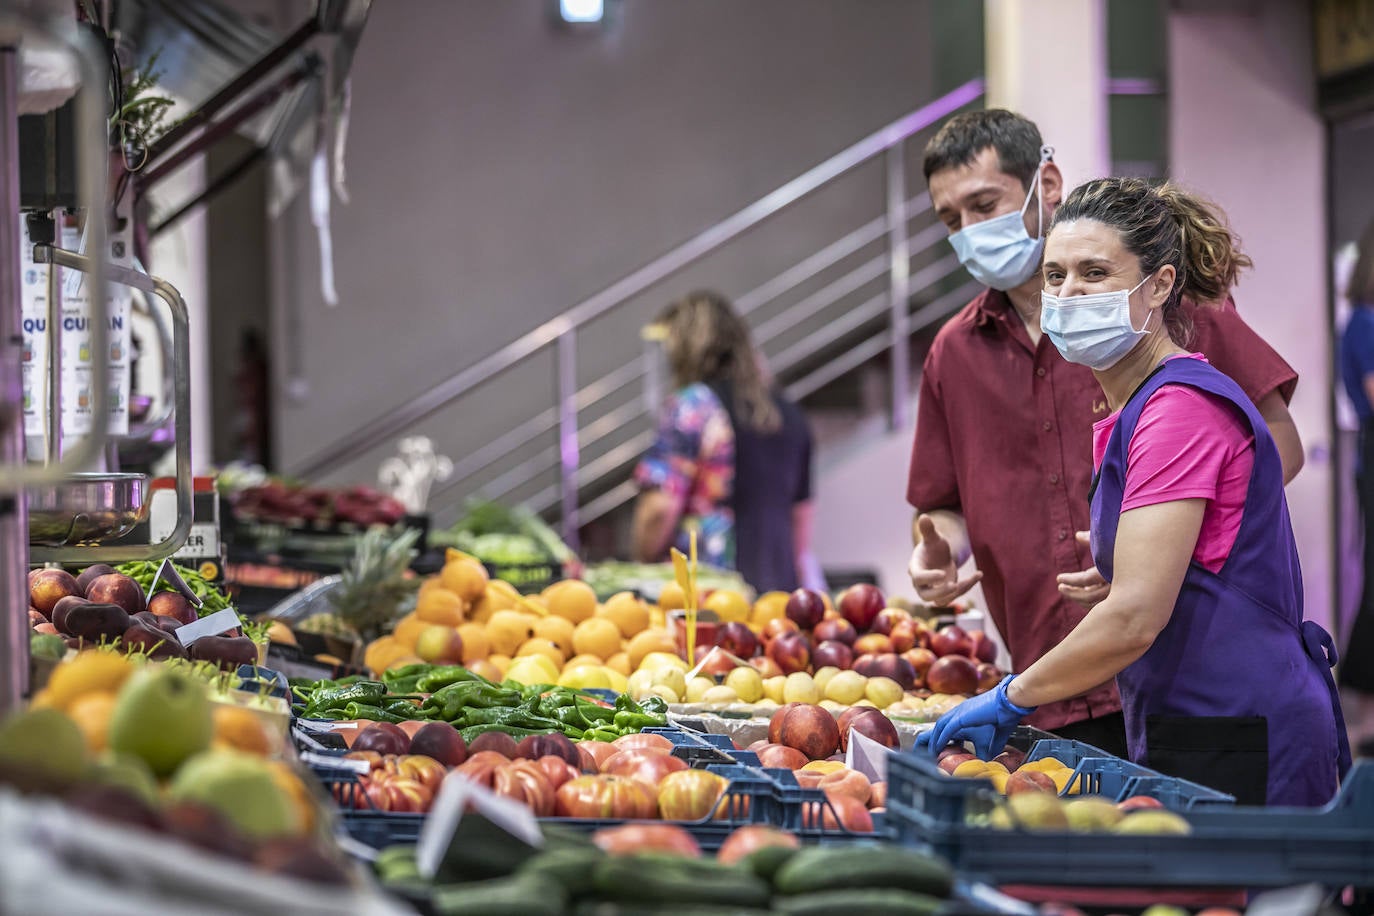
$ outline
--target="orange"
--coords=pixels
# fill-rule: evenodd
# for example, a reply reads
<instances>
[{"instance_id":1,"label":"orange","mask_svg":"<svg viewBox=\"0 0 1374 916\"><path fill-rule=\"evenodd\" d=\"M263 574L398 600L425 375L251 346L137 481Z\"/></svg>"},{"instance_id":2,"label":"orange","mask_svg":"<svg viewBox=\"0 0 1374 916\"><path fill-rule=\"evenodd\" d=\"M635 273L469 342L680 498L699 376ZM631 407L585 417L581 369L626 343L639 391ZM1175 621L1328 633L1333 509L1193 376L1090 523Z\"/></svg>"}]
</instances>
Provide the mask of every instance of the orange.
<instances>
[{"instance_id":1,"label":"orange","mask_svg":"<svg viewBox=\"0 0 1374 916\"><path fill-rule=\"evenodd\" d=\"M630 592L620 592L608 599L596 614L615 623L624 638L630 638L647 628L650 623L649 610L640 599Z\"/></svg>"},{"instance_id":2,"label":"orange","mask_svg":"<svg viewBox=\"0 0 1374 916\"><path fill-rule=\"evenodd\" d=\"M549 615L538 620L534 626L535 636L546 639L556 645L565 657L574 654L574 624L568 619L554 615Z\"/></svg>"},{"instance_id":3,"label":"orange","mask_svg":"<svg viewBox=\"0 0 1374 916\"><path fill-rule=\"evenodd\" d=\"M722 622L743 622L749 619L751 608L745 597L736 591L725 589L717 589L709 595L703 605L703 609L714 611Z\"/></svg>"},{"instance_id":4,"label":"orange","mask_svg":"<svg viewBox=\"0 0 1374 916\"><path fill-rule=\"evenodd\" d=\"M429 627L435 625L418 617L415 612L413 612L399 619L393 629L392 635L398 643L413 649L420 634Z\"/></svg>"},{"instance_id":5,"label":"orange","mask_svg":"<svg viewBox=\"0 0 1374 916\"><path fill-rule=\"evenodd\" d=\"M573 648L579 654L595 655L603 661L621 650L622 637L619 627L609 619L593 617L578 624L575 629L573 637Z\"/></svg>"},{"instance_id":6,"label":"orange","mask_svg":"<svg viewBox=\"0 0 1374 916\"><path fill-rule=\"evenodd\" d=\"M788 593L780 591L772 591L764 594L755 601L750 618L750 623L759 626L765 625L769 620L785 617L786 604L789 597Z\"/></svg>"},{"instance_id":7,"label":"orange","mask_svg":"<svg viewBox=\"0 0 1374 916\"><path fill-rule=\"evenodd\" d=\"M45 690L46 702L54 708L65 709L76 700L89 693L106 692L115 693L135 668L124 654L96 649L86 649L73 658L58 665L51 675Z\"/></svg>"},{"instance_id":8,"label":"orange","mask_svg":"<svg viewBox=\"0 0 1374 916\"><path fill-rule=\"evenodd\" d=\"M549 640L536 637L527 640L519 647L516 653L517 657L533 655L541 655L549 659L557 670L563 666L565 657L556 645Z\"/></svg>"},{"instance_id":9,"label":"orange","mask_svg":"<svg viewBox=\"0 0 1374 916\"><path fill-rule=\"evenodd\" d=\"M444 587L434 587L426 590L417 596L415 615L420 619L428 623L455 627L463 622L467 603L459 595Z\"/></svg>"},{"instance_id":10,"label":"orange","mask_svg":"<svg viewBox=\"0 0 1374 916\"><path fill-rule=\"evenodd\" d=\"M490 679L498 681L504 679L505 672L511 663L512 659L509 655L502 653L496 653L488 656L485 662L486 665L494 668L497 672L496 676L487 675Z\"/></svg>"},{"instance_id":11,"label":"orange","mask_svg":"<svg viewBox=\"0 0 1374 916\"><path fill-rule=\"evenodd\" d=\"M595 615L597 604L596 595L592 588L580 580L571 579L558 582L550 586L541 594L551 613L577 623L587 620Z\"/></svg>"},{"instance_id":12,"label":"orange","mask_svg":"<svg viewBox=\"0 0 1374 916\"><path fill-rule=\"evenodd\" d=\"M684 608L686 604L684 590L675 582L670 582L665 584L659 594L658 605L662 610L672 610Z\"/></svg>"},{"instance_id":13,"label":"orange","mask_svg":"<svg viewBox=\"0 0 1374 916\"><path fill-rule=\"evenodd\" d=\"M475 601L483 596L489 581L487 572L480 562L472 559L462 558L446 562L439 574L444 586L467 601Z\"/></svg>"},{"instance_id":14,"label":"orange","mask_svg":"<svg viewBox=\"0 0 1374 916\"><path fill-rule=\"evenodd\" d=\"M283 760L273 760L268 762L273 781L289 799L295 811L298 835L307 835L314 831L316 822L315 817L315 804L309 791L301 780Z\"/></svg>"},{"instance_id":15,"label":"orange","mask_svg":"<svg viewBox=\"0 0 1374 916\"><path fill-rule=\"evenodd\" d=\"M504 678L503 669L498 667L489 659L480 659L467 663L466 667L473 673L481 676L493 681L500 682Z\"/></svg>"},{"instance_id":16,"label":"orange","mask_svg":"<svg viewBox=\"0 0 1374 916\"><path fill-rule=\"evenodd\" d=\"M455 628L439 625L430 625L419 636L414 647L414 653L427 662L437 664L457 664L463 660L463 643L461 637Z\"/></svg>"},{"instance_id":17,"label":"orange","mask_svg":"<svg viewBox=\"0 0 1374 916\"><path fill-rule=\"evenodd\" d=\"M74 721L85 738L87 746L92 752L97 753L106 749L109 723L116 702L114 693L101 691L87 694L70 703L66 710L68 717Z\"/></svg>"},{"instance_id":18,"label":"orange","mask_svg":"<svg viewBox=\"0 0 1374 916\"><path fill-rule=\"evenodd\" d=\"M261 718L249 709L217 702L213 708L214 741L222 746L266 757L272 752L272 740Z\"/></svg>"},{"instance_id":19,"label":"orange","mask_svg":"<svg viewBox=\"0 0 1374 916\"><path fill-rule=\"evenodd\" d=\"M533 626L537 619L526 613L509 610L502 610L494 613L485 625L488 639L493 651L502 655L512 656L524 642L534 636Z\"/></svg>"},{"instance_id":20,"label":"orange","mask_svg":"<svg viewBox=\"0 0 1374 916\"><path fill-rule=\"evenodd\" d=\"M463 641L463 663L467 664L487 657L491 648L484 625L476 623L467 623L458 627L457 631Z\"/></svg>"},{"instance_id":21,"label":"orange","mask_svg":"<svg viewBox=\"0 0 1374 916\"><path fill-rule=\"evenodd\" d=\"M366 647L364 654L364 665L374 672L380 672L387 669L393 659L402 655L410 654L411 650L392 636L383 636L372 642Z\"/></svg>"},{"instance_id":22,"label":"orange","mask_svg":"<svg viewBox=\"0 0 1374 916\"><path fill-rule=\"evenodd\" d=\"M518 608L519 591L503 580L491 580L485 588L483 594L472 606L470 615L472 620L481 623L486 623L495 612Z\"/></svg>"},{"instance_id":23,"label":"orange","mask_svg":"<svg viewBox=\"0 0 1374 916\"><path fill-rule=\"evenodd\" d=\"M629 641L625 649L630 668L637 671L645 657L653 652L664 652L676 655L678 650L675 640L672 635L665 630L657 629L651 629L638 634Z\"/></svg>"},{"instance_id":24,"label":"orange","mask_svg":"<svg viewBox=\"0 0 1374 916\"><path fill-rule=\"evenodd\" d=\"M628 654L623 651L614 654L605 660L605 666L618 673L627 676L632 673Z\"/></svg>"},{"instance_id":25,"label":"orange","mask_svg":"<svg viewBox=\"0 0 1374 916\"><path fill-rule=\"evenodd\" d=\"M393 670L403 668L410 665L417 664L423 664L424 660L415 655L406 653L398 656L390 660L386 666L386 670Z\"/></svg>"}]
</instances>

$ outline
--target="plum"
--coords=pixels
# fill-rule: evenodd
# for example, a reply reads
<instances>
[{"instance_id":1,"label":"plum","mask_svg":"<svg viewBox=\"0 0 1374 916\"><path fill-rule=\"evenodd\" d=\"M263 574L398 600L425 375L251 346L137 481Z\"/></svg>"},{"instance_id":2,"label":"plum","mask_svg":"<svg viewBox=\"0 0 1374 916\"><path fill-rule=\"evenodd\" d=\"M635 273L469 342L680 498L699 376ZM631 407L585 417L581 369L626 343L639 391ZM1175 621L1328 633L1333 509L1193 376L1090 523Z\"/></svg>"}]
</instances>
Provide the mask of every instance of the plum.
<instances>
[{"instance_id":1,"label":"plum","mask_svg":"<svg viewBox=\"0 0 1374 916\"><path fill-rule=\"evenodd\" d=\"M109 640L122 636L130 624L130 618L124 608L116 604L90 602L74 606L67 611L64 620L67 633L91 642L99 642L103 637Z\"/></svg>"},{"instance_id":2,"label":"plum","mask_svg":"<svg viewBox=\"0 0 1374 916\"><path fill-rule=\"evenodd\" d=\"M384 755L402 755L410 753L411 737L395 723L377 722L366 727L358 735L351 746L351 751L375 751Z\"/></svg>"},{"instance_id":3,"label":"plum","mask_svg":"<svg viewBox=\"0 0 1374 916\"><path fill-rule=\"evenodd\" d=\"M115 569L107 564L94 564L84 570L75 578L81 595L85 595L90 585L95 579L105 575L117 573Z\"/></svg>"},{"instance_id":4,"label":"plum","mask_svg":"<svg viewBox=\"0 0 1374 916\"><path fill-rule=\"evenodd\" d=\"M50 619L60 632L70 632L67 627L66 618L71 609L78 606L91 603L88 599L75 595L71 595L59 600L52 610Z\"/></svg>"},{"instance_id":5,"label":"plum","mask_svg":"<svg viewBox=\"0 0 1374 916\"><path fill-rule=\"evenodd\" d=\"M146 609L143 593L137 582L130 577L117 573L110 573L94 578L86 590L86 597L95 603L120 605L129 615Z\"/></svg>"},{"instance_id":6,"label":"plum","mask_svg":"<svg viewBox=\"0 0 1374 916\"><path fill-rule=\"evenodd\" d=\"M461 734L455 727L445 722L431 722L420 728L411 739L409 753L431 757L448 767L459 766L467 757L467 746Z\"/></svg>"},{"instance_id":7,"label":"plum","mask_svg":"<svg viewBox=\"0 0 1374 916\"><path fill-rule=\"evenodd\" d=\"M222 668L228 670L235 670L241 665L256 665L258 657L257 645L248 637L205 636L194 641L188 649L191 659L215 662Z\"/></svg>"}]
</instances>

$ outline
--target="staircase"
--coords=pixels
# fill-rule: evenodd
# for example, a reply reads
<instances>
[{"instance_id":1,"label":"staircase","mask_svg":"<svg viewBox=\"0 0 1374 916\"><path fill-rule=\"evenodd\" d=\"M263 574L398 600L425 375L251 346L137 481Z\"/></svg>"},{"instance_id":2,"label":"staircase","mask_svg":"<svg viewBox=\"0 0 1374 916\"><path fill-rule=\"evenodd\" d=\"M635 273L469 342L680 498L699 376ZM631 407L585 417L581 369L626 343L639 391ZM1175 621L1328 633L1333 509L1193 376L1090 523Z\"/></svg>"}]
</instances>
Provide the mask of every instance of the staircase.
<instances>
[{"instance_id":1,"label":"staircase","mask_svg":"<svg viewBox=\"0 0 1374 916\"><path fill-rule=\"evenodd\" d=\"M872 196L874 216L823 247L789 254L783 271L762 276L747 291L723 290L747 318L772 371L792 399L833 401L831 395L882 367L886 379L884 412L889 429L906 429L912 407L911 341L917 333L938 323L970 299L976 287L959 266L925 192L911 193L909 185L920 185L919 153L927 137L948 116L977 103L984 93L982 80L973 80L871 134L601 291L393 410L366 423L288 470L296 476L318 479L404 434L419 432L438 411L478 403L502 405L501 377L517 367L549 366L554 403L530 416L512 415L507 429L486 444L455 460L454 474L431 493L431 511L436 525L450 524L469 495L525 504L561 524L565 539L576 548L580 528L627 504L637 493L629 472L652 440L666 381L658 344L632 342L644 318L682 292L681 281L718 258L750 264L754 247L768 245L771 261L789 220L806 220L809 207L835 194ZM596 367L591 381L582 382L590 365Z\"/></svg>"}]
</instances>

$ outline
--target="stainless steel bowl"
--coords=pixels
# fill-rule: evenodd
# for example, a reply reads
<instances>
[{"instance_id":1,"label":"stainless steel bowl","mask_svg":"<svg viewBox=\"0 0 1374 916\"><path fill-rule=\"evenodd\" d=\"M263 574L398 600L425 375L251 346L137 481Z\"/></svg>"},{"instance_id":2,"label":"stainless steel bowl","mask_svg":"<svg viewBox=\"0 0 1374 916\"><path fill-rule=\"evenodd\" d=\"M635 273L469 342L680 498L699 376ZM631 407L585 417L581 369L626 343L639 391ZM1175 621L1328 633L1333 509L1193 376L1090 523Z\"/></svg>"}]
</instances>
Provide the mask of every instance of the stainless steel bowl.
<instances>
[{"instance_id":1,"label":"stainless steel bowl","mask_svg":"<svg viewBox=\"0 0 1374 916\"><path fill-rule=\"evenodd\" d=\"M145 516L146 475L130 473L82 473L72 475L61 483L28 489L29 536L31 545L56 547L100 544L128 533Z\"/></svg>"}]
</instances>

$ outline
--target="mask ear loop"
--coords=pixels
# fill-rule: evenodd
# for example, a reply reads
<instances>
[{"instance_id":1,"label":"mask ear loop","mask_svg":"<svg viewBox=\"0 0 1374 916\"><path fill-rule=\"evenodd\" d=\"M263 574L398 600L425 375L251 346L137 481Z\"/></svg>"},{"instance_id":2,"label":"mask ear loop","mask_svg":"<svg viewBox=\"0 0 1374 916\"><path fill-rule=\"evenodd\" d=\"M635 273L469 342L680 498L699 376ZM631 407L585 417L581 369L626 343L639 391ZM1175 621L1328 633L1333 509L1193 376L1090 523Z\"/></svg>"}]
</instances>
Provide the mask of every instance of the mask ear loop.
<instances>
[{"instance_id":1,"label":"mask ear loop","mask_svg":"<svg viewBox=\"0 0 1374 916\"><path fill-rule=\"evenodd\" d=\"M1040 150L1040 159L1034 176L1035 182L1034 187L1029 189L1020 212L1022 216L1034 196L1037 200L1037 238L1042 238L1044 234L1043 217L1043 186L1042 175L1044 166L1053 159L1054 148L1043 144Z\"/></svg>"}]
</instances>

